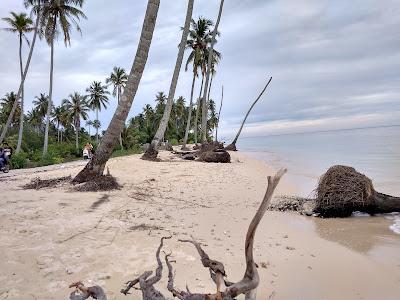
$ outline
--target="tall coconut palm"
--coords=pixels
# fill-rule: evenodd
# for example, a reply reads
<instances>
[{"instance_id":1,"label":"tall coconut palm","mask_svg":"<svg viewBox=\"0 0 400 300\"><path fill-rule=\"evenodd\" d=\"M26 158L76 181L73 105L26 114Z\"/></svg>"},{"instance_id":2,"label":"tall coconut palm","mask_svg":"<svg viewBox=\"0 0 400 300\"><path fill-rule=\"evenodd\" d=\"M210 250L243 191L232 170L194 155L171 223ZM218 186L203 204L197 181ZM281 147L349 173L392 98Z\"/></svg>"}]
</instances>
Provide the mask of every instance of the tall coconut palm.
<instances>
[{"instance_id":1,"label":"tall coconut palm","mask_svg":"<svg viewBox=\"0 0 400 300\"><path fill-rule=\"evenodd\" d=\"M106 164L112 153L114 147L117 142L119 135L121 134L134 99L146 64L152 40L160 3L160 0L148 0L147 8L140 38L135 58L124 90L120 102L105 134L102 139L102 144L97 148L93 157L85 167L74 179L75 182L84 182L102 175Z\"/></svg>"},{"instance_id":2,"label":"tall coconut palm","mask_svg":"<svg viewBox=\"0 0 400 300\"><path fill-rule=\"evenodd\" d=\"M3 18L3 19L9 26L8 28L4 28L4 30L14 33L18 33L19 43L19 59L20 67L21 83L23 80L23 73L22 50L23 41L24 39L29 46L29 41L26 35L26 33L32 32L34 30L33 23L32 19L28 17L26 13L19 13L11 12L11 17ZM24 113L24 85L22 84L21 98L20 107L21 105L21 110L19 126L19 132L16 153L20 153L21 149L23 130L24 116L23 111Z\"/></svg>"},{"instance_id":3,"label":"tall coconut palm","mask_svg":"<svg viewBox=\"0 0 400 300\"><path fill-rule=\"evenodd\" d=\"M39 115L43 118L45 117L47 112L48 108L49 97L46 95L42 93L39 94L41 95L35 97L33 101L34 108L38 111Z\"/></svg>"},{"instance_id":4,"label":"tall coconut palm","mask_svg":"<svg viewBox=\"0 0 400 300\"><path fill-rule=\"evenodd\" d=\"M89 102L90 107L96 112L96 120L99 120L99 112L102 108L106 109L107 108L108 100L109 91L107 90L107 86L101 84L103 83L96 81L94 81L89 88L86 89L86 92L88 92ZM99 127L96 130L96 142L98 145L98 138L99 136L98 131Z\"/></svg>"},{"instance_id":5,"label":"tall coconut palm","mask_svg":"<svg viewBox=\"0 0 400 300\"><path fill-rule=\"evenodd\" d=\"M192 15L194 3L194 0L188 0L187 12L182 34L181 41L179 45L179 49L175 66L170 86L166 107L158 128L150 146L142 157L144 159L155 159L158 154L156 148L160 142L164 137L165 132L169 121L176 89L182 64L185 49L190 28L190 24L192 19Z\"/></svg>"},{"instance_id":6,"label":"tall coconut palm","mask_svg":"<svg viewBox=\"0 0 400 300\"><path fill-rule=\"evenodd\" d=\"M7 119L13 109L14 104L17 99L17 95L13 92L9 92L11 93L7 93L4 97L0 99L0 120L3 125L6 122L2 122L6 119ZM14 126L12 125L18 124L21 111L21 106L18 104L16 108L15 113L11 122L8 126Z\"/></svg>"},{"instance_id":7,"label":"tall coconut palm","mask_svg":"<svg viewBox=\"0 0 400 300\"><path fill-rule=\"evenodd\" d=\"M193 64L193 75L191 95L192 105L193 107L193 92L196 78L198 75L198 70L200 69L202 78L200 87L199 96L197 99L194 127L194 134L195 142L197 145L198 131L198 122L202 92L204 81L204 77L206 73L206 67L208 55L208 47L212 40L211 35L211 27L214 25L212 21L208 19L200 17L197 21L192 20L190 33L187 42L186 48L191 50L187 60L185 69L187 72L189 64ZM190 108L190 115L188 118L184 141L183 148L186 148L187 139L190 128L191 110ZM216 63L222 55L214 49L213 54L213 59ZM191 107L190 103L188 107Z\"/></svg>"},{"instance_id":8,"label":"tall coconut palm","mask_svg":"<svg viewBox=\"0 0 400 300\"><path fill-rule=\"evenodd\" d=\"M110 84L113 85L113 97L117 96L117 100L119 104L120 98L124 87L127 81L128 77L124 68L115 67L114 66L113 71L110 75L111 76L106 79L106 84ZM123 148L122 135L120 135L120 146L122 150Z\"/></svg>"},{"instance_id":9,"label":"tall coconut palm","mask_svg":"<svg viewBox=\"0 0 400 300\"><path fill-rule=\"evenodd\" d=\"M223 104L224 92L224 87L222 86L221 100L220 105L219 111L217 117L217 121L215 129L215 140L217 143L218 139L218 129L220 120L221 112Z\"/></svg>"},{"instance_id":10,"label":"tall coconut palm","mask_svg":"<svg viewBox=\"0 0 400 300\"><path fill-rule=\"evenodd\" d=\"M94 122L91 120L87 120L86 122L86 126L88 126L88 132L90 138L91 136L91 127L93 126Z\"/></svg>"},{"instance_id":11,"label":"tall coconut palm","mask_svg":"<svg viewBox=\"0 0 400 300\"><path fill-rule=\"evenodd\" d=\"M60 106L54 107L52 114L52 122L55 122L57 131L57 142L60 142L60 125L62 124L64 116L66 112L66 107L62 105Z\"/></svg>"},{"instance_id":12,"label":"tall coconut palm","mask_svg":"<svg viewBox=\"0 0 400 300\"><path fill-rule=\"evenodd\" d=\"M266 90L272 80L272 77L270 77L270 78L259 95L256 99L252 104L247 112L243 121L237 133L237 134L231 144L224 148L227 150L235 151L237 150L236 145L236 143L240 135L246 121L251 111L255 105L259 100Z\"/></svg>"},{"instance_id":13,"label":"tall coconut palm","mask_svg":"<svg viewBox=\"0 0 400 300\"><path fill-rule=\"evenodd\" d=\"M78 32L81 32L78 22L82 18L86 19L86 15L79 9L84 5L84 0L47 0L44 6L40 24L41 25L41 29L47 42L51 49L50 72L49 95L49 103L46 116L46 125L43 151L43 155L47 154L48 146L48 139L50 119L52 108L53 82L54 56L54 42L61 33L63 34L65 47L71 44L71 29L73 24Z\"/></svg>"},{"instance_id":14,"label":"tall coconut palm","mask_svg":"<svg viewBox=\"0 0 400 300\"><path fill-rule=\"evenodd\" d=\"M11 123L13 119L18 106L19 101L18 101L21 96L23 87L29 68L31 60L39 29L39 26L42 14L43 2L48 0L25 0L24 3L26 7L33 6L32 13L36 15L36 19L34 29L34 33L27 60L17 94L16 99L11 110L9 114L5 125L0 136L0 143L2 143L6 135Z\"/></svg>"},{"instance_id":15,"label":"tall coconut palm","mask_svg":"<svg viewBox=\"0 0 400 300\"><path fill-rule=\"evenodd\" d=\"M88 113L90 109L87 101L87 97L79 94L79 93L75 92L69 95L68 99L63 100L63 105L68 115L72 118L75 129L75 135L76 149L79 150L79 134L81 126L81 118L86 121L88 118Z\"/></svg>"},{"instance_id":16,"label":"tall coconut palm","mask_svg":"<svg viewBox=\"0 0 400 300\"><path fill-rule=\"evenodd\" d=\"M217 21L215 25L214 29L212 33L212 39L211 44L209 47L207 66L207 71L205 79L205 83L202 100L202 141L203 143L207 141L207 130L208 100L208 94L207 92L209 88L209 82L212 69L214 54L213 56L214 50L214 46L216 42L216 37L218 33L218 27L221 19L224 2L224 0L221 0L219 10Z\"/></svg>"},{"instance_id":17,"label":"tall coconut palm","mask_svg":"<svg viewBox=\"0 0 400 300\"><path fill-rule=\"evenodd\" d=\"M101 122L98 120L94 120L92 123L93 128L97 129L96 130L97 133L98 131L101 127Z\"/></svg>"}]
</instances>

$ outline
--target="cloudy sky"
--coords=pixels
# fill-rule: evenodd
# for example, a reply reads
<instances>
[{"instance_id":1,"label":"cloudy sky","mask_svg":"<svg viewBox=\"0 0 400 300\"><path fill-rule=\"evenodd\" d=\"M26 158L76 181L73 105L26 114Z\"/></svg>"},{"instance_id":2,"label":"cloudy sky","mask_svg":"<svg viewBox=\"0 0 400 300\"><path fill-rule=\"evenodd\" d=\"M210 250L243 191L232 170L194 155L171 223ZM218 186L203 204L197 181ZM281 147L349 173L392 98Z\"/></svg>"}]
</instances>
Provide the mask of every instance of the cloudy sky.
<instances>
[{"instance_id":1,"label":"cloudy sky","mask_svg":"<svg viewBox=\"0 0 400 300\"><path fill-rule=\"evenodd\" d=\"M252 136L358 127L400 124L400 2L396 0L226 0L220 27L221 37L216 47L224 56L218 68L212 96L219 104L222 84L225 92L221 124L222 135L228 139L236 131L248 107L263 87L269 76L274 77L270 87L249 118L244 136ZM56 46L55 53L54 101L57 105L73 91L84 92L93 80L104 80L116 65L130 70L136 49L147 1L143 0L86 0L84 11L89 19L81 23L83 35L73 34L71 47L65 48L61 39ZM138 114L147 103L154 104L155 95L159 90L167 93L175 62L187 5L187 0L162 1L149 58L130 116ZM16 90L19 83L18 38L7 32L0 31L0 98L9 91ZM31 108L32 98L40 93L48 93L48 81L50 54L49 47L42 41L35 50L26 85L27 110ZM216 20L219 0L195 0L194 18L202 16ZM176 96L190 97L191 72L181 71ZM7 16L10 11L25 11L21 0L0 0L0 17ZM105 130L115 109L116 101L112 100L109 109L101 113L101 120Z\"/></svg>"}]
</instances>

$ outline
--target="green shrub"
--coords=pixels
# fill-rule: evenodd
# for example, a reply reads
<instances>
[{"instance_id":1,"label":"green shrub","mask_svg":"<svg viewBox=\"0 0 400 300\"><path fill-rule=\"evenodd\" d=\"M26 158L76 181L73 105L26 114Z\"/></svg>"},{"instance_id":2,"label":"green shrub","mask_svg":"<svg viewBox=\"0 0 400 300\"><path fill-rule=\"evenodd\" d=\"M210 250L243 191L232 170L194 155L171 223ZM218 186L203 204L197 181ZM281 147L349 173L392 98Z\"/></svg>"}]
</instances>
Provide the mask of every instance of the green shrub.
<instances>
[{"instance_id":1,"label":"green shrub","mask_svg":"<svg viewBox=\"0 0 400 300\"><path fill-rule=\"evenodd\" d=\"M173 138L169 141L172 146L176 146L180 144L179 143L177 139Z\"/></svg>"},{"instance_id":2,"label":"green shrub","mask_svg":"<svg viewBox=\"0 0 400 300\"><path fill-rule=\"evenodd\" d=\"M27 154L23 152L21 152L19 153L13 154L11 158L11 167L14 169L21 169L26 167L28 162L27 158Z\"/></svg>"}]
</instances>

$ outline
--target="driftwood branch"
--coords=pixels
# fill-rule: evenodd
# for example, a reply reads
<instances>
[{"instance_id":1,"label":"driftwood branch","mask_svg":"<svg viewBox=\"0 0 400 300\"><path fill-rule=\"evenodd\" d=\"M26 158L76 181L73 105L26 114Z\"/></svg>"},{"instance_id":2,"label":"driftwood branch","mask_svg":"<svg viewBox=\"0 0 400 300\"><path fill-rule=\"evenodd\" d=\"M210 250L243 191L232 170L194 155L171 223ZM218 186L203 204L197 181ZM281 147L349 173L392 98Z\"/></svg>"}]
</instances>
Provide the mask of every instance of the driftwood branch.
<instances>
[{"instance_id":1,"label":"driftwood branch","mask_svg":"<svg viewBox=\"0 0 400 300\"><path fill-rule=\"evenodd\" d=\"M72 283L69 287L71 288L73 287L76 289L70 295L69 299L72 300L82 300L87 299L90 297L94 299L101 300L107 300L107 298L103 290L100 286L85 287L85 285L81 282L74 282L76 283Z\"/></svg>"},{"instance_id":2,"label":"driftwood branch","mask_svg":"<svg viewBox=\"0 0 400 300\"><path fill-rule=\"evenodd\" d=\"M158 265L156 272L154 276L150 277L153 272L151 271L147 271L145 272L137 278L133 280L127 282L126 288L121 290L121 294L127 295L132 288L142 291L142 295L144 300L162 300L166 298L159 291L155 289L154 285L161 280L163 267L160 257L160 253L164 243L164 239L169 239L173 236L167 237L161 237L160 244L156 252L156 258ZM136 284L139 284L140 288L135 287Z\"/></svg>"}]
</instances>

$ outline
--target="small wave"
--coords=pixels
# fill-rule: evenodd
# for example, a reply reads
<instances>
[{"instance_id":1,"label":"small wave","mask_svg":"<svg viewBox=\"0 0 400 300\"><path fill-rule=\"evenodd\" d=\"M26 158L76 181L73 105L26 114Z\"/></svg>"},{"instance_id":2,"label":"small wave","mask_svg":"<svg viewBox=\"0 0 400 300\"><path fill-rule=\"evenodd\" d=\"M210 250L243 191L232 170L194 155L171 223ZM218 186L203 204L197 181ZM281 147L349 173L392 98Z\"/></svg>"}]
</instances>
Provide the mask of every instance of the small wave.
<instances>
[{"instance_id":1,"label":"small wave","mask_svg":"<svg viewBox=\"0 0 400 300\"><path fill-rule=\"evenodd\" d=\"M353 217L370 217L370 214L358 211L354 211L352 214Z\"/></svg>"},{"instance_id":2,"label":"small wave","mask_svg":"<svg viewBox=\"0 0 400 300\"><path fill-rule=\"evenodd\" d=\"M394 223L390 226L389 227L394 233L399 234L400 234L400 213L390 213L392 214L387 214L386 213L385 218L393 221Z\"/></svg>"}]
</instances>

